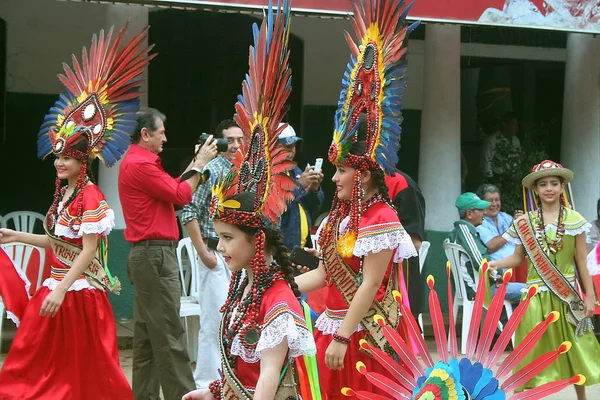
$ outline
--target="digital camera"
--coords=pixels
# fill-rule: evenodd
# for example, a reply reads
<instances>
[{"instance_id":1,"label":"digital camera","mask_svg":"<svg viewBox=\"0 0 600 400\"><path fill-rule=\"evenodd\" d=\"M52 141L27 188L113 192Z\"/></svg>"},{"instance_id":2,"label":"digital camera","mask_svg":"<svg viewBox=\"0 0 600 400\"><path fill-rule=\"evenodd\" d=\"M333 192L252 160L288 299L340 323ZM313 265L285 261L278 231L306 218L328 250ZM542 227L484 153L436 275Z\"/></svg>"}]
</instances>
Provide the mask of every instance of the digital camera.
<instances>
[{"instance_id":1,"label":"digital camera","mask_svg":"<svg viewBox=\"0 0 600 400\"><path fill-rule=\"evenodd\" d=\"M217 146L217 151L220 152L226 152L228 149L228 140L224 138L213 138L213 140L216 140ZM207 133L201 133L198 139L197 143L200 147L205 143L209 136Z\"/></svg>"}]
</instances>

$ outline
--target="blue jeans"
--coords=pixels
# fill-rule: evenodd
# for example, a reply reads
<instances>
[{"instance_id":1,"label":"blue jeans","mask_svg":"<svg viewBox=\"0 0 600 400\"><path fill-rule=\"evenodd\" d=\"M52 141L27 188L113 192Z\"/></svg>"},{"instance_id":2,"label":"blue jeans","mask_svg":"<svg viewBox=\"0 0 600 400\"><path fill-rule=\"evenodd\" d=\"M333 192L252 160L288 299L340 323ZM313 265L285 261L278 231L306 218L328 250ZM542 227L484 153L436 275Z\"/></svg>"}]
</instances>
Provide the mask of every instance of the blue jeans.
<instances>
[{"instance_id":1,"label":"blue jeans","mask_svg":"<svg viewBox=\"0 0 600 400\"><path fill-rule=\"evenodd\" d=\"M519 304L522 294L521 290L525 288L527 284L516 282L510 282L507 284L507 288L505 296L505 300L508 300L515 308ZM495 285L491 285L491 293L493 297L498 289Z\"/></svg>"}]
</instances>

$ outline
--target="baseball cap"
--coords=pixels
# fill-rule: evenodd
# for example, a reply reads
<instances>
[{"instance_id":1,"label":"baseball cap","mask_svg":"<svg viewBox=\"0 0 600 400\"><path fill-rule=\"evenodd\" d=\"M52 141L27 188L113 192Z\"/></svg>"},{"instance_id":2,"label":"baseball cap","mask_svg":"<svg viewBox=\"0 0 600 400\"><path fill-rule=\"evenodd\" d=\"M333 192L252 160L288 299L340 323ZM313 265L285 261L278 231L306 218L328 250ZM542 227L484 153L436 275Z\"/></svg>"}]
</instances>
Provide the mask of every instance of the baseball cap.
<instances>
[{"instance_id":1,"label":"baseball cap","mask_svg":"<svg viewBox=\"0 0 600 400\"><path fill-rule=\"evenodd\" d=\"M456 200L455 205L459 211L465 211L471 209L476 209L481 210L486 209L490 206L490 202L480 199L475 193L469 192L465 192L459 196Z\"/></svg>"},{"instance_id":2,"label":"baseball cap","mask_svg":"<svg viewBox=\"0 0 600 400\"><path fill-rule=\"evenodd\" d=\"M297 136L292 126L288 124L286 128L281 132L278 138L279 141L286 146L291 145L303 140L303 139ZM282 125L281 123L280 126Z\"/></svg>"}]
</instances>

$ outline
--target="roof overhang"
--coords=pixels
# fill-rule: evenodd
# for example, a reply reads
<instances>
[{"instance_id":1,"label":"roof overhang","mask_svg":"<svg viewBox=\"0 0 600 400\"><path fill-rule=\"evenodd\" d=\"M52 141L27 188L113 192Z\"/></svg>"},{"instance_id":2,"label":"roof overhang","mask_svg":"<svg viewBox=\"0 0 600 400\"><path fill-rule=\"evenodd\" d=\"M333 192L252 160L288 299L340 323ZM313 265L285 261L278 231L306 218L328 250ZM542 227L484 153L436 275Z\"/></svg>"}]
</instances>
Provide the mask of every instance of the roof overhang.
<instances>
[{"instance_id":1,"label":"roof overhang","mask_svg":"<svg viewBox=\"0 0 600 400\"><path fill-rule=\"evenodd\" d=\"M595 0L584 0L573 2L561 0L530 0L528 5L525 1L511 2L503 0L470 1L462 0L415 0L408 19L439 23L480 25L485 26L514 27L532 29L554 30L596 34L600 33L600 7ZM123 4L138 4L153 7L187 9L199 9L237 12L262 13L269 0L223 0L219 1L195 0L66 0L94 3ZM351 0L292 0L292 14L334 18L348 18L351 14Z\"/></svg>"}]
</instances>

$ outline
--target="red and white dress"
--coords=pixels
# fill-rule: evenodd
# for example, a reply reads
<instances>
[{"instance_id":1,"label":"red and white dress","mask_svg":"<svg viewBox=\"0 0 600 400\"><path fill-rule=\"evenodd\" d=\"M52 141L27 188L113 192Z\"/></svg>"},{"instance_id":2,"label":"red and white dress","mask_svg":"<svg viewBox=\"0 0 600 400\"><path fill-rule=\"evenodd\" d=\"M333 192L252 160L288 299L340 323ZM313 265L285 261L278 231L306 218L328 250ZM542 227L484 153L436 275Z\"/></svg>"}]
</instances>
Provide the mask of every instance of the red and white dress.
<instances>
[{"instance_id":1,"label":"red and white dress","mask_svg":"<svg viewBox=\"0 0 600 400\"><path fill-rule=\"evenodd\" d=\"M341 388L350 387L355 391L364 390L385 395L381 391L371 384L356 369L356 363L361 360L370 371L386 374L386 370L379 364L360 350L359 341L365 337L365 330L360 323L350 337L351 342L347 347L343 370L330 370L325 363L325 353L332 340L332 336L340 328L349 308L335 283L326 288L326 309L319 317L315 324L315 339L317 347L317 358L320 382L323 394L329 399L342 399ZM393 262L416 255L416 251L410 237L400 223L396 211L384 202L375 202L361 216L358 232L357 240L355 244L352 257L343 260L358 274L360 268L360 258L372 253L377 253L389 249L395 250L376 296L376 300L381 301L384 297L389 280L392 275ZM339 234L343 233L349 220L348 216L340 223Z\"/></svg>"},{"instance_id":2,"label":"red and white dress","mask_svg":"<svg viewBox=\"0 0 600 400\"><path fill-rule=\"evenodd\" d=\"M239 333L233 340L231 347L231 354L236 356L236 376L246 389L253 392L260 376L260 359L262 351L276 347L286 337L289 347L288 358L291 359L305 355L310 356L315 354L316 350L314 339L307 328L300 303L285 280L280 279L273 282L272 286L266 290L263 295L258 318L258 322L262 328L261 334L255 350L249 350L242 345ZM285 360L284 365L289 361Z\"/></svg>"},{"instance_id":3,"label":"red and white dress","mask_svg":"<svg viewBox=\"0 0 600 400\"><path fill-rule=\"evenodd\" d=\"M10 349L0 372L0 400L79 400L83 399L98 400L133 399L131 388L119 362L115 322L111 306L106 292L94 288L82 277L74 282L65 296L62 304L54 317L43 317L39 315L43 301L65 275L69 267L63 263L52 253L51 275L35 293L26 307ZM83 233L107 235L114 225L114 213L108 206L103 195L96 185L87 185L83 190L83 214L79 233L72 232L67 224L76 212L75 201L64 211L59 205L59 216L55 231L56 235L69 242L81 247Z\"/></svg>"}]
</instances>

